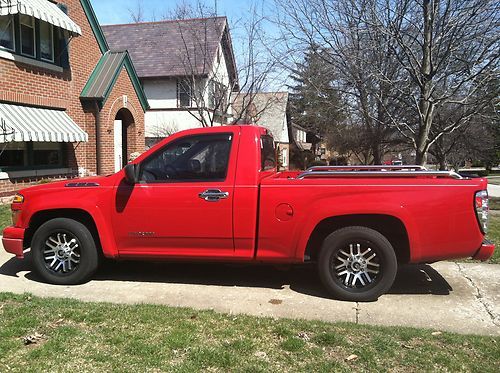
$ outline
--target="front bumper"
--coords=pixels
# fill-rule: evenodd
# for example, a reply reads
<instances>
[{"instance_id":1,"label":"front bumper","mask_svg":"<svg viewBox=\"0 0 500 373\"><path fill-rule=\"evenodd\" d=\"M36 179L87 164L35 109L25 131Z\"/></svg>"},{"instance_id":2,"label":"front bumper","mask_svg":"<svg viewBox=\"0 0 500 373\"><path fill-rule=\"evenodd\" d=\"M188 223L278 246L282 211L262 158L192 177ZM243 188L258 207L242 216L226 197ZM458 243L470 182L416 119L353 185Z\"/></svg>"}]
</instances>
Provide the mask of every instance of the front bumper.
<instances>
[{"instance_id":1,"label":"front bumper","mask_svg":"<svg viewBox=\"0 0 500 373\"><path fill-rule=\"evenodd\" d=\"M492 257L493 254L495 249L495 245L492 243L488 241L484 241L481 246L476 253L472 258L476 260L486 261L487 260Z\"/></svg>"},{"instance_id":2,"label":"front bumper","mask_svg":"<svg viewBox=\"0 0 500 373\"><path fill-rule=\"evenodd\" d=\"M23 248L24 234L25 230L21 228L11 227L4 228L2 242L4 248L6 252L11 253L15 255L19 258L24 258L24 252Z\"/></svg>"}]
</instances>

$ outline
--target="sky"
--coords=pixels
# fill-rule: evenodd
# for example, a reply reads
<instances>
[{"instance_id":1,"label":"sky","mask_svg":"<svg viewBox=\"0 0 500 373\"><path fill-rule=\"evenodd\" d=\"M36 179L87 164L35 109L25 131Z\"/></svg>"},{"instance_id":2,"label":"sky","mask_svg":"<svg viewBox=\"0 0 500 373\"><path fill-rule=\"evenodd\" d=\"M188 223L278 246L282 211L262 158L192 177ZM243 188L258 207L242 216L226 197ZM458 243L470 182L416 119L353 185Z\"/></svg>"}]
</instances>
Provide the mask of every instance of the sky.
<instances>
[{"instance_id":1,"label":"sky","mask_svg":"<svg viewBox=\"0 0 500 373\"><path fill-rule=\"evenodd\" d=\"M155 16L158 18L163 14L174 8L177 3L181 3L183 1L169 0L91 0L95 12L101 25L123 23L129 23L131 19L129 10L133 10L137 8L138 1L142 3L146 19L151 21ZM224 15L231 19L240 18L250 7L252 1L246 0L207 0L203 2L208 6L214 8L214 4L217 3L217 14ZM193 0L185 0L186 3L196 4L197 2Z\"/></svg>"},{"instance_id":2,"label":"sky","mask_svg":"<svg viewBox=\"0 0 500 373\"><path fill-rule=\"evenodd\" d=\"M217 14L227 16L231 29L231 35L237 64L243 65L240 60L248 57L248 47L245 30L245 23L250 17L252 6L256 6L259 12L263 12L265 16L270 12L269 7L271 3L269 0L91 0L92 6L101 25L128 23L132 23L131 11L136 10L140 2L143 8L145 21L159 20L163 15L167 14L174 9L177 4L187 3L195 6L201 2L207 7L214 9L217 3ZM272 90L280 90L284 84L283 81L288 74L283 75L281 71L274 73L274 78L268 78L267 89ZM267 53L266 48L261 45L260 47L254 46L254 48L259 48L259 55L258 59L262 61L264 66L266 59L270 58ZM276 32L274 27L267 22L264 27L266 34L271 35Z\"/></svg>"}]
</instances>

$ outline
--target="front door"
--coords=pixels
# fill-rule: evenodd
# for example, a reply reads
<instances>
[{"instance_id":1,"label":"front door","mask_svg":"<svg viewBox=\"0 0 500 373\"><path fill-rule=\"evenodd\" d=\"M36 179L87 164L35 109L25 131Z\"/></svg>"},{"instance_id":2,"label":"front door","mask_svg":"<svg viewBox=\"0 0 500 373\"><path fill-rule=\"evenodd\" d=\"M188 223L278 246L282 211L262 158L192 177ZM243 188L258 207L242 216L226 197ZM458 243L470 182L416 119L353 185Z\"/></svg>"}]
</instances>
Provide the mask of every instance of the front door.
<instances>
[{"instance_id":1,"label":"front door","mask_svg":"<svg viewBox=\"0 0 500 373\"><path fill-rule=\"evenodd\" d=\"M211 257L216 258L232 256L234 251L233 236L233 213L234 173L236 157L234 133L221 133L186 136L173 141L141 162L140 167L140 183L130 186L123 182L117 189L113 226L120 256L130 256Z\"/></svg>"},{"instance_id":2,"label":"front door","mask_svg":"<svg viewBox=\"0 0 500 373\"><path fill-rule=\"evenodd\" d=\"M122 120L115 120L114 123L114 172L120 171L123 167L123 146L122 139L123 133L122 135L123 125Z\"/></svg>"}]
</instances>

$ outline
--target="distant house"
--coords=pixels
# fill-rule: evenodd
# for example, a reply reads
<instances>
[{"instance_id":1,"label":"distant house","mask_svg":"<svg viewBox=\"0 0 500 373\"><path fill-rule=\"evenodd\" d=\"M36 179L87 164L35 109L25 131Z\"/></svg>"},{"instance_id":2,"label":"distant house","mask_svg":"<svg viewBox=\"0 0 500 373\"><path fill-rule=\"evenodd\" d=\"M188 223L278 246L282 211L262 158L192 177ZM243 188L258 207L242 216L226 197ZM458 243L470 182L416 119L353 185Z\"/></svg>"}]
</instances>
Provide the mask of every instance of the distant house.
<instances>
[{"instance_id":1,"label":"distant house","mask_svg":"<svg viewBox=\"0 0 500 373\"><path fill-rule=\"evenodd\" d=\"M289 163L290 146L288 124L288 92L266 92L264 93L256 93L248 94L242 93L237 95L233 101L233 118L239 123L260 125L268 129L272 134L276 144L281 169L289 169Z\"/></svg>"},{"instance_id":2,"label":"distant house","mask_svg":"<svg viewBox=\"0 0 500 373\"><path fill-rule=\"evenodd\" d=\"M129 55L125 50L111 51L96 18L89 0L66 0L62 1L36 0L0 0L0 196L11 194L18 189L34 184L46 179L61 179L81 175L112 173L122 168L131 153L144 151L144 113L147 108L147 101Z\"/></svg>"},{"instance_id":3,"label":"distant house","mask_svg":"<svg viewBox=\"0 0 500 373\"><path fill-rule=\"evenodd\" d=\"M231 92L238 89L236 66L228 24L226 17L214 17L201 19L172 20L155 22L103 26L106 37L113 49L128 50L131 56L145 91L150 107L146 115L146 141L150 144L177 131L196 127L226 124L231 121L231 111L229 100Z\"/></svg>"}]
</instances>

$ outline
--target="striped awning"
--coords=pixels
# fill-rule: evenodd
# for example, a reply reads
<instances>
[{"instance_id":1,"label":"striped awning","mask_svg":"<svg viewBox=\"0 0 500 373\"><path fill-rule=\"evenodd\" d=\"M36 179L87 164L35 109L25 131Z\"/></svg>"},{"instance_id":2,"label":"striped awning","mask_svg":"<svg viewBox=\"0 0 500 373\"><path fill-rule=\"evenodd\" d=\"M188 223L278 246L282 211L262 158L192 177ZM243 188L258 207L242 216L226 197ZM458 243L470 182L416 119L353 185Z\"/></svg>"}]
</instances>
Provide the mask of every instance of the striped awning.
<instances>
[{"instance_id":1,"label":"striped awning","mask_svg":"<svg viewBox=\"0 0 500 373\"><path fill-rule=\"evenodd\" d=\"M3 16L11 14L22 14L35 17L40 20L44 21L78 35L82 34L80 27L54 3L48 0L0 0L0 16Z\"/></svg>"},{"instance_id":2,"label":"striped awning","mask_svg":"<svg viewBox=\"0 0 500 373\"><path fill-rule=\"evenodd\" d=\"M65 111L29 107L25 106L0 103L0 143L13 142L88 142L88 134L81 129L68 115Z\"/></svg>"}]
</instances>

